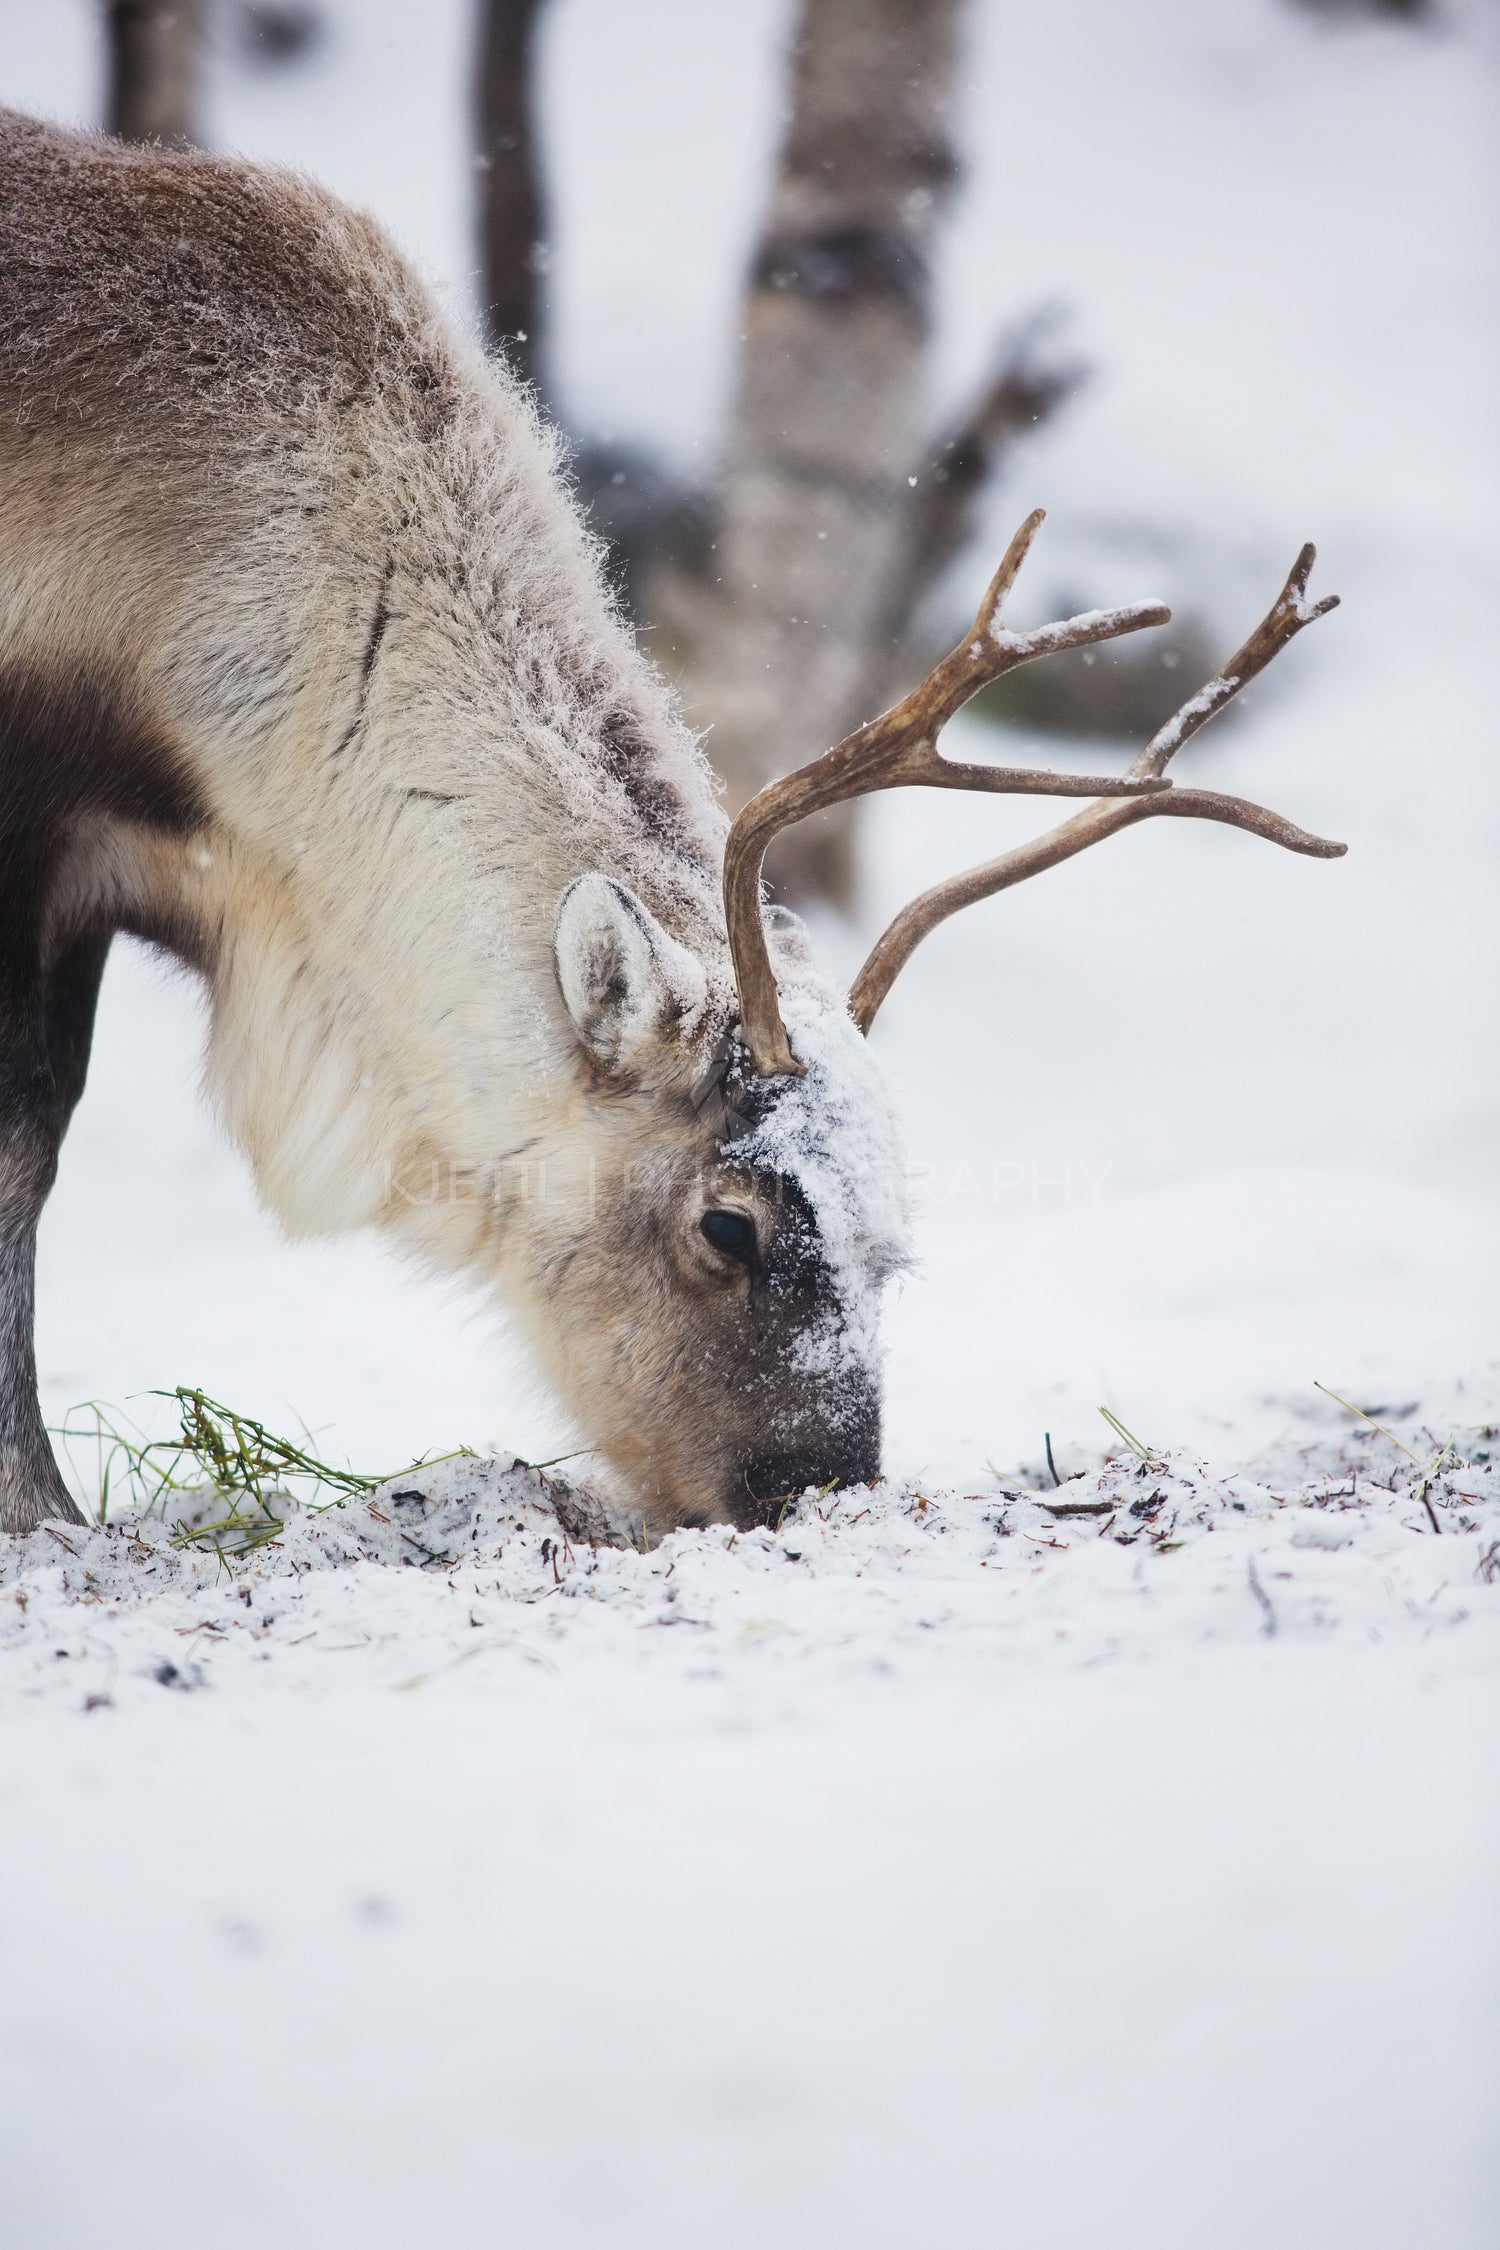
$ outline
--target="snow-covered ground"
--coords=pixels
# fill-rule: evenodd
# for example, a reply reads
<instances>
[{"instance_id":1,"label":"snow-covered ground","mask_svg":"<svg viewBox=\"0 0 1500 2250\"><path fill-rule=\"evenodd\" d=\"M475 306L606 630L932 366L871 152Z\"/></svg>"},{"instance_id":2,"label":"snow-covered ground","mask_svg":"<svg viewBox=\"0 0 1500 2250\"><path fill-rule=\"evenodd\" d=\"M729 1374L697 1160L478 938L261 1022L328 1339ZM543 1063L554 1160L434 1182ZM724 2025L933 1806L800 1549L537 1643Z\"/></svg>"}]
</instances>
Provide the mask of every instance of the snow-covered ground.
<instances>
[{"instance_id":1,"label":"snow-covered ground","mask_svg":"<svg viewBox=\"0 0 1500 2250\"><path fill-rule=\"evenodd\" d=\"M1241 1476L1210 1475L1189 1458L1119 1463L1034 1493L990 1476L951 1496L911 1484L806 1505L775 1532L677 1534L652 1553L591 1543L571 1495L527 1470L457 1463L321 1514L292 1511L281 1539L232 1564L168 1539L174 1519L10 1541L0 1589L5 1839L0 2112L6 2119L7 2240L21 2245L495 2242L576 2245L1021 2243L1479 2249L1493 2222L1497 1813L1494 1685L1500 1654L1500 1448L1459 1399L1394 1433L1428 1464L1452 1433L1467 1464L1427 1478L1370 1430L1281 1443Z\"/></svg>"},{"instance_id":2,"label":"snow-covered ground","mask_svg":"<svg viewBox=\"0 0 1500 2250\"><path fill-rule=\"evenodd\" d=\"M968 75L970 182L945 272L944 387L961 392L996 325L1042 297L1067 300L1097 380L997 499L992 548L1036 500L1051 508L1032 595L1191 600L1236 641L1309 534L1344 602L1182 766L1352 843L1335 867L1290 860L1235 834L1157 823L951 925L919 953L880 1021L913 1143L923 1262L890 1321L891 1487L752 1540L683 1535L652 1556L559 1538L534 1479L481 1475L462 1562L424 1567L356 1503L234 1569L117 1533L8 1551L0 1587L0 2154L7 2245L503 2242L564 2246L977 2244L1480 2250L1500 2192L1496 1508L1487 1436L1500 1412L1491 619L1495 612L1494 18L1456 0L1434 33L1321 23L1274 0L982 0ZM97 1061L43 1234L40 1339L48 1411L191 1381L368 1468L467 1442L557 1455L570 1438L476 1309L357 1244L281 1245L194 1100L195 998L124 948L107 981ZM782 0L554 0L546 73L559 193L557 346L573 420L701 456L722 401L731 292L774 119ZM327 54L288 78L223 72L215 125L222 143L298 161L382 213L461 303L467 286L461 0L344 0ZM921 884L1025 831L1024 810L913 799L875 807L862 928L825 934L842 959ZM97 110L92 4L0 0L0 98L79 118ZM1450 1438L1466 1468L1435 1480L1313 1390L1315 1379L1378 1411L1425 1465ZM1100 1471L1103 1402L1171 1462L1170 1472Z\"/></svg>"},{"instance_id":3,"label":"snow-covered ground","mask_svg":"<svg viewBox=\"0 0 1500 2250\"><path fill-rule=\"evenodd\" d=\"M319 1514L292 1510L281 1538L232 1563L169 1537L180 1517L13 1540L0 1573L4 1746L6 2239L25 2245L496 2242L535 2244L951 2243L1480 2246L1493 2222L1497 1666L1500 1662L1500 1444L1461 1400L1394 1433L1427 1465L1454 1434L1464 1463L1427 1477L1371 1430L1283 1442L1241 1476L1132 1457L1035 1493L991 1476L951 1496L911 1484L806 1504L774 1532L676 1534L652 1553L592 1542L567 1489L505 1464L452 1464Z\"/></svg>"}]
</instances>

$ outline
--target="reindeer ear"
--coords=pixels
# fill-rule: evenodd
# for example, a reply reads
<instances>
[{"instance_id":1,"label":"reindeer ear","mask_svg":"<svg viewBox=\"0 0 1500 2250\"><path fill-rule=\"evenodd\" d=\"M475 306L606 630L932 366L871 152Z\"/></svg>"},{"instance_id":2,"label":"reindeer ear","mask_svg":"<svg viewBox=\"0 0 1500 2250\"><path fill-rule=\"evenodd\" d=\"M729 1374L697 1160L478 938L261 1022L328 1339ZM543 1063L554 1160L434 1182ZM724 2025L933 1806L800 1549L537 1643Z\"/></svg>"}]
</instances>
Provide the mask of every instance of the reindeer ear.
<instances>
[{"instance_id":1,"label":"reindeer ear","mask_svg":"<svg viewBox=\"0 0 1500 2250\"><path fill-rule=\"evenodd\" d=\"M598 1059L610 1065L623 1063L644 1046L677 1037L701 1010L707 996L707 978L701 963L658 922L632 890L601 873L589 873L570 882L559 900L554 933L554 949L560 990L580 1040Z\"/></svg>"}]
</instances>

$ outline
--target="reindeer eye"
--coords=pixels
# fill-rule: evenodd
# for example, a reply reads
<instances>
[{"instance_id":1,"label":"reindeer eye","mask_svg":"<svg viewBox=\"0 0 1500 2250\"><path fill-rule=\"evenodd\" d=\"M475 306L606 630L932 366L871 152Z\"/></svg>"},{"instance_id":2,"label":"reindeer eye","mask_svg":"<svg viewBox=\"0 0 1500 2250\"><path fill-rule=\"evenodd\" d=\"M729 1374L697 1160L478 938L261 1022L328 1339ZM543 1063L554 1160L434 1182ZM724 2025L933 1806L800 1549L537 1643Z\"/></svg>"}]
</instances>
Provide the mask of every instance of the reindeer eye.
<instances>
[{"instance_id":1,"label":"reindeer eye","mask_svg":"<svg viewBox=\"0 0 1500 2250\"><path fill-rule=\"evenodd\" d=\"M741 1212L722 1208L712 1208L705 1212L700 1222L701 1230L707 1241L720 1253L748 1265L754 1264L758 1238L753 1220Z\"/></svg>"}]
</instances>

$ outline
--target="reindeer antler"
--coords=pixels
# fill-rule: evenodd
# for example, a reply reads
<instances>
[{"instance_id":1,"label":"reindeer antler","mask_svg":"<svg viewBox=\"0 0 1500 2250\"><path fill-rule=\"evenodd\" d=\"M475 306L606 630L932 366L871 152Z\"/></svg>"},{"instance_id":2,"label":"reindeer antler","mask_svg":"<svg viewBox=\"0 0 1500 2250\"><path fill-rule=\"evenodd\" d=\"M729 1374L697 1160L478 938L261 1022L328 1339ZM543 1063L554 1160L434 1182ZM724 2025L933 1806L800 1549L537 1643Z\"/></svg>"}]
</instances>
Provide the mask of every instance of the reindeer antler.
<instances>
[{"instance_id":1,"label":"reindeer antler","mask_svg":"<svg viewBox=\"0 0 1500 2250\"><path fill-rule=\"evenodd\" d=\"M1156 815L1207 819L1238 826L1308 857L1337 858L1348 846L1309 834L1277 814L1245 800L1202 790L1173 788L1118 804L1097 803L1031 842L991 862L938 885L918 897L893 920L870 953L851 989L849 1006L856 1023L866 1033L895 978L919 942L950 914L1056 865L1119 830ZM1282 591L1269 613L1220 673L1188 700L1135 758L1128 773L1138 784L1161 776L1170 758L1304 628L1339 605L1335 594L1309 605L1305 593L1316 550L1311 543L1303 546Z\"/></svg>"},{"instance_id":2,"label":"reindeer antler","mask_svg":"<svg viewBox=\"0 0 1500 2250\"><path fill-rule=\"evenodd\" d=\"M981 687L1034 658L1107 640L1170 620L1166 606L1155 601L1087 613L1022 634L1010 633L999 621L1000 607L1045 516L1037 509L1015 534L967 635L910 694L812 763L762 789L744 808L732 826L725 853L724 891L730 948L738 987L742 1032L758 1075L802 1074L785 1034L762 918L761 871L766 850L778 832L826 806L893 787L924 786L995 792L1131 800L1130 810L1174 794L1156 769L1144 770L1139 759L1128 776L1115 779L958 763L942 756L935 743L941 728ZM904 953L896 961L869 1014L899 967ZM925 930L918 930L905 947L908 952Z\"/></svg>"}]
</instances>

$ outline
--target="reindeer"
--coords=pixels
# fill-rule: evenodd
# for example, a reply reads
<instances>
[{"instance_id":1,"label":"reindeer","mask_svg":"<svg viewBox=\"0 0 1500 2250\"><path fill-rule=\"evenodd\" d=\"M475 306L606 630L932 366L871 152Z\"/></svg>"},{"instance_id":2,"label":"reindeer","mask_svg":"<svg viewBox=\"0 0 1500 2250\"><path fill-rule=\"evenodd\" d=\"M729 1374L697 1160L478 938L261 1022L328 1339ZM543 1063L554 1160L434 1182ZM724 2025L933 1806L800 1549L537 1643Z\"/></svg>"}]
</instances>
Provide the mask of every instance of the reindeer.
<instances>
[{"instance_id":1,"label":"reindeer","mask_svg":"<svg viewBox=\"0 0 1500 2250\"><path fill-rule=\"evenodd\" d=\"M292 1235L376 1226L431 1267L476 1278L505 1304L558 1393L655 1530L716 1520L748 1525L808 1486L870 1481L880 1473L879 1294L907 1246L898 1128L864 1036L903 961L940 919L1145 818L1223 821L1315 858L1343 851L1254 804L1169 783L1171 755L1332 600L1308 603L1309 546L1258 631L1117 779L951 762L938 732L978 688L1020 664L1166 621L1148 601L1014 633L1000 612L1041 518L1021 526L964 640L902 701L726 821L700 750L620 620L529 393L446 319L377 227L299 177L198 155L134 149L0 114L0 1527L75 1516L40 1418L32 1341L35 1228L86 1072L101 972L117 931L164 949L201 975L211 1000L206 1086L272 1212ZM796 918L763 900L762 857L776 834L826 804L906 785L1091 800L1047 836L919 897L880 938L846 1000L818 971Z\"/></svg>"}]
</instances>

